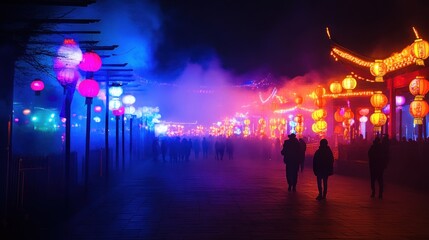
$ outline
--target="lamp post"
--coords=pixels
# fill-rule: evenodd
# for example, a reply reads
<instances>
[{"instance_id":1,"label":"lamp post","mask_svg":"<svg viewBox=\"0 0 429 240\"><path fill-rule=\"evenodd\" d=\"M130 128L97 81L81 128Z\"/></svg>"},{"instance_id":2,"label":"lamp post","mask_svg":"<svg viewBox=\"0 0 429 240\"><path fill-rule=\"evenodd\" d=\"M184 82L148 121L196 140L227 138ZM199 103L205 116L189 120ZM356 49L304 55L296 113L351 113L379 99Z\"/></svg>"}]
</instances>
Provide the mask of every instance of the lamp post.
<instances>
[{"instance_id":1,"label":"lamp post","mask_svg":"<svg viewBox=\"0 0 429 240\"><path fill-rule=\"evenodd\" d=\"M81 95L86 98L85 102L87 106L86 132L85 156L85 194L87 194L88 190L89 177L90 145L90 134L91 112L91 106L93 97L97 96L100 90L98 82L92 79L84 79L79 85L78 90Z\"/></svg>"},{"instance_id":2,"label":"lamp post","mask_svg":"<svg viewBox=\"0 0 429 240\"><path fill-rule=\"evenodd\" d=\"M76 68L82 59L82 53L77 43L72 39L65 39L63 43L57 51L57 55L54 61L54 68L58 82L60 83L64 90L65 98L62 110L61 111L60 116L66 119L65 140L65 204L67 211L69 206L70 184L70 174L71 150L70 143L71 121L71 104L76 86L77 81L80 77L80 75Z\"/></svg>"},{"instance_id":3,"label":"lamp post","mask_svg":"<svg viewBox=\"0 0 429 240\"><path fill-rule=\"evenodd\" d=\"M129 95L125 95L122 99L122 101L125 106L125 114L130 121L130 142L129 140L130 148L129 152L130 156L130 160L131 162L132 154L132 127L133 115L136 111L135 107L131 105L133 105L136 101L136 99L133 95L127 94Z\"/></svg>"}]
</instances>

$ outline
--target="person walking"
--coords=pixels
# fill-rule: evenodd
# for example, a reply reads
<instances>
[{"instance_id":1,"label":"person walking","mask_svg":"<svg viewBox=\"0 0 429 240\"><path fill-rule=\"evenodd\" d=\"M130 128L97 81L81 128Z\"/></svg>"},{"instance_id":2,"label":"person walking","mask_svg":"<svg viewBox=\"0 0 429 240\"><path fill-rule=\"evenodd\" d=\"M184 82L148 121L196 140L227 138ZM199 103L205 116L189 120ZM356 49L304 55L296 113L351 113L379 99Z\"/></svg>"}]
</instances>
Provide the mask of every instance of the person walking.
<instances>
[{"instance_id":1,"label":"person walking","mask_svg":"<svg viewBox=\"0 0 429 240\"><path fill-rule=\"evenodd\" d=\"M297 181L299 168L300 154L301 150L300 149L300 144L294 133L291 133L293 134L288 135L288 139L284 141L282 151L281 149L281 153L283 156L283 160L286 166L286 178L288 185L288 191L292 191L295 192L296 190Z\"/></svg>"},{"instance_id":2,"label":"person walking","mask_svg":"<svg viewBox=\"0 0 429 240\"><path fill-rule=\"evenodd\" d=\"M376 182L378 182L379 190L379 196L378 194L379 199L383 199L384 183L384 171L387 166L389 149L388 148L388 139L383 138L382 142L378 136L373 141L373 143L368 151L368 155L370 175L371 194L371 198L374 198L376 193Z\"/></svg>"},{"instance_id":3,"label":"person walking","mask_svg":"<svg viewBox=\"0 0 429 240\"><path fill-rule=\"evenodd\" d=\"M315 200L321 200L326 199L328 188L328 179L333 173L333 168L334 158L333 153L331 149L328 145L328 141L325 139L321 139L319 147L316 151L313 157L313 171L317 179L318 195ZM323 188L322 186L323 183Z\"/></svg>"}]
</instances>

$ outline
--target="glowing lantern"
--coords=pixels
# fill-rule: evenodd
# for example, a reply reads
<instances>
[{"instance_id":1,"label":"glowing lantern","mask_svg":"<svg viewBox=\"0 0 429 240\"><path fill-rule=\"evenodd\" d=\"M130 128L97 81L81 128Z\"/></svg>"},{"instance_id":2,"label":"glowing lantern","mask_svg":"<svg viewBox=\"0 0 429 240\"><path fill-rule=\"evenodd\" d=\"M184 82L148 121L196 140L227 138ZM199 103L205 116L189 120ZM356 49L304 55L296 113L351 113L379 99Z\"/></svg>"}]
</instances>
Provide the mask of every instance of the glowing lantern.
<instances>
[{"instance_id":1,"label":"glowing lantern","mask_svg":"<svg viewBox=\"0 0 429 240\"><path fill-rule=\"evenodd\" d=\"M370 116L370 120L374 127L374 131L379 132L381 131L381 127L387 122L387 118L386 115L379 110L377 110Z\"/></svg>"},{"instance_id":2,"label":"glowing lantern","mask_svg":"<svg viewBox=\"0 0 429 240\"><path fill-rule=\"evenodd\" d=\"M109 88L109 94L114 97L118 97L122 95L123 91L122 87L119 85L114 85L110 87Z\"/></svg>"},{"instance_id":3,"label":"glowing lantern","mask_svg":"<svg viewBox=\"0 0 429 240\"><path fill-rule=\"evenodd\" d=\"M370 65L370 71L373 76L375 76L375 81L378 82L383 82L383 77L387 72L387 67L385 63L381 60L375 60L375 62Z\"/></svg>"},{"instance_id":4,"label":"glowing lantern","mask_svg":"<svg viewBox=\"0 0 429 240\"><path fill-rule=\"evenodd\" d=\"M63 68L75 68L82 60L82 52L77 43L72 39L65 39L62 44L57 51L57 57L55 60L54 66L60 67Z\"/></svg>"},{"instance_id":5,"label":"glowing lantern","mask_svg":"<svg viewBox=\"0 0 429 240\"><path fill-rule=\"evenodd\" d=\"M341 84L337 81L335 81L331 83L329 88L330 88L331 93L336 94L338 94L342 92L342 88Z\"/></svg>"},{"instance_id":6,"label":"glowing lantern","mask_svg":"<svg viewBox=\"0 0 429 240\"><path fill-rule=\"evenodd\" d=\"M414 124L418 125L422 125L423 123L423 118L428 114L429 110L429 106L427 102L425 101L420 97L416 97L416 99L410 103L410 107L409 110L410 114L414 117Z\"/></svg>"},{"instance_id":7,"label":"glowing lantern","mask_svg":"<svg viewBox=\"0 0 429 240\"><path fill-rule=\"evenodd\" d=\"M92 98L98 95L100 88L98 82L92 79L86 79L81 82L80 83L78 87L78 92L83 96L87 98Z\"/></svg>"},{"instance_id":8,"label":"glowing lantern","mask_svg":"<svg viewBox=\"0 0 429 240\"><path fill-rule=\"evenodd\" d=\"M133 115L136 111L135 107L133 106L126 106L125 109L125 114L128 115Z\"/></svg>"},{"instance_id":9,"label":"glowing lantern","mask_svg":"<svg viewBox=\"0 0 429 240\"><path fill-rule=\"evenodd\" d=\"M320 132L325 132L327 129L327 122L323 120L318 120L320 121L316 121L315 123L318 130L320 130Z\"/></svg>"},{"instance_id":10,"label":"glowing lantern","mask_svg":"<svg viewBox=\"0 0 429 240\"><path fill-rule=\"evenodd\" d=\"M95 106L94 109L94 111L98 113L102 111L102 107L100 106Z\"/></svg>"},{"instance_id":11,"label":"glowing lantern","mask_svg":"<svg viewBox=\"0 0 429 240\"><path fill-rule=\"evenodd\" d=\"M127 106L134 104L136 100L136 98L132 95L126 95L122 98L122 102L126 105L129 105Z\"/></svg>"},{"instance_id":12,"label":"glowing lantern","mask_svg":"<svg viewBox=\"0 0 429 240\"><path fill-rule=\"evenodd\" d=\"M352 90L356 88L357 83L355 78L352 77L352 75L347 75L343 80L341 84L344 89L347 89L345 90L349 93L353 91Z\"/></svg>"},{"instance_id":13,"label":"glowing lantern","mask_svg":"<svg viewBox=\"0 0 429 240\"><path fill-rule=\"evenodd\" d=\"M299 124L295 126L295 132L298 132L296 133L301 134L303 132L304 128L302 124Z\"/></svg>"},{"instance_id":14,"label":"glowing lantern","mask_svg":"<svg viewBox=\"0 0 429 240\"><path fill-rule=\"evenodd\" d=\"M334 118L336 122L343 122L344 119L343 115L341 115L339 108L334 114Z\"/></svg>"},{"instance_id":15,"label":"glowing lantern","mask_svg":"<svg viewBox=\"0 0 429 240\"><path fill-rule=\"evenodd\" d=\"M363 116L359 118L359 121L362 123L366 123L368 121L368 117L364 116Z\"/></svg>"},{"instance_id":16,"label":"glowing lantern","mask_svg":"<svg viewBox=\"0 0 429 240\"><path fill-rule=\"evenodd\" d=\"M318 109L313 112L312 115L313 120L318 121L323 119L326 118L327 114L327 111L325 109L321 108L322 109Z\"/></svg>"},{"instance_id":17,"label":"glowing lantern","mask_svg":"<svg viewBox=\"0 0 429 240\"><path fill-rule=\"evenodd\" d=\"M325 96L326 91L324 87L323 89L323 87L319 85L319 86L316 87L315 91L314 91L316 96L319 98L323 97L324 94Z\"/></svg>"},{"instance_id":18,"label":"glowing lantern","mask_svg":"<svg viewBox=\"0 0 429 240\"><path fill-rule=\"evenodd\" d=\"M298 105L301 105L303 102L303 98L301 96L297 96L295 99L295 103Z\"/></svg>"},{"instance_id":19,"label":"glowing lantern","mask_svg":"<svg viewBox=\"0 0 429 240\"><path fill-rule=\"evenodd\" d=\"M122 105L121 100L120 102L119 98L116 97L112 98L109 102L109 110L113 110L112 111L121 107Z\"/></svg>"},{"instance_id":20,"label":"glowing lantern","mask_svg":"<svg viewBox=\"0 0 429 240\"><path fill-rule=\"evenodd\" d=\"M349 108L347 108L344 113L343 117L345 118L343 119L352 119L354 118L354 114L352 110Z\"/></svg>"},{"instance_id":21,"label":"glowing lantern","mask_svg":"<svg viewBox=\"0 0 429 240\"><path fill-rule=\"evenodd\" d=\"M317 98L315 101L315 105L320 108L324 107L326 104L326 99L322 98Z\"/></svg>"},{"instance_id":22,"label":"glowing lantern","mask_svg":"<svg viewBox=\"0 0 429 240\"><path fill-rule=\"evenodd\" d=\"M73 68L64 68L60 70L59 70L56 75L58 82L64 87L66 86L75 84L80 77L80 72Z\"/></svg>"},{"instance_id":23,"label":"glowing lantern","mask_svg":"<svg viewBox=\"0 0 429 240\"><path fill-rule=\"evenodd\" d=\"M416 78L411 81L409 85L409 92L415 96L419 96L417 95L424 96L429 90L429 81L427 80L422 76L417 76Z\"/></svg>"},{"instance_id":24,"label":"glowing lantern","mask_svg":"<svg viewBox=\"0 0 429 240\"><path fill-rule=\"evenodd\" d=\"M363 108L359 110L359 114L363 116L365 116L369 114L369 108Z\"/></svg>"},{"instance_id":25,"label":"glowing lantern","mask_svg":"<svg viewBox=\"0 0 429 240\"><path fill-rule=\"evenodd\" d=\"M302 114L298 114L294 119L294 121L300 124L303 122L303 118Z\"/></svg>"},{"instance_id":26,"label":"glowing lantern","mask_svg":"<svg viewBox=\"0 0 429 240\"><path fill-rule=\"evenodd\" d=\"M123 115L125 112L125 108L126 107L122 106L117 109L112 110L113 115L118 116L116 117Z\"/></svg>"},{"instance_id":27,"label":"glowing lantern","mask_svg":"<svg viewBox=\"0 0 429 240\"><path fill-rule=\"evenodd\" d=\"M102 66L102 62L101 59L97 53L91 51L89 52L85 52L82 57L82 60L79 65L79 68L84 71L89 72L94 72L98 71L101 67Z\"/></svg>"},{"instance_id":28,"label":"glowing lantern","mask_svg":"<svg viewBox=\"0 0 429 240\"><path fill-rule=\"evenodd\" d=\"M377 109L381 109L381 108L385 107L388 101L387 97L380 91L375 91L373 95L371 96L370 101L372 106Z\"/></svg>"},{"instance_id":29,"label":"glowing lantern","mask_svg":"<svg viewBox=\"0 0 429 240\"><path fill-rule=\"evenodd\" d=\"M405 97L403 96L396 96L395 98L396 102L396 106L400 107L404 105L405 103Z\"/></svg>"},{"instance_id":30,"label":"glowing lantern","mask_svg":"<svg viewBox=\"0 0 429 240\"><path fill-rule=\"evenodd\" d=\"M36 96L37 95L40 95L41 91L44 89L44 85L43 81L39 79L36 79L32 81L31 86L30 86L33 91L35 91Z\"/></svg>"},{"instance_id":31,"label":"glowing lantern","mask_svg":"<svg viewBox=\"0 0 429 240\"><path fill-rule=\"evenodd\" d=\"M429 45L427 41L417 38L411 46L411 53L416 59L416 65L424 66L424 61L429 55Z\"/></svg>"},{"instance_id":32,"label":"glowing lantern","mask_svg":"<svg viewBox=\"0 0 429 240\"><path fill-rule=\"evenodd\" d=\"M245 119L244 122L245 125L250 125L250 120L249 119Z\"/></svg>"}]
</instances>

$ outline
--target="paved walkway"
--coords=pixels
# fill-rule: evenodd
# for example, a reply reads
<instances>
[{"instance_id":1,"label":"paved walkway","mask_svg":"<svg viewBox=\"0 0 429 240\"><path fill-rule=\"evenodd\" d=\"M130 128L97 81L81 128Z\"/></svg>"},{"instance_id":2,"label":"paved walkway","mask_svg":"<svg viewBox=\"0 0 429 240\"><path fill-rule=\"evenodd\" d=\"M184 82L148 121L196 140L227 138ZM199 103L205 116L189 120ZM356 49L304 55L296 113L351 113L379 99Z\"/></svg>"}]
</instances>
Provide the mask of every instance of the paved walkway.
<instances>
[{"instance_id":1,"label":"paved walkway","mask_svg":"<svg viewBox=\"0 0 429 240\"><path fill-rule=\"evenodd\" d=\"M288 192L285 182L284 167L282 161L254 159L238 159L217 161L213 159L200 159L177 163L154 162L150 160L137 162L119 184L92 204L70 218L64 226L50 230L50 239L182 239L186 240L195 239L310 239L429 239L429 195L386 182L384 199L370 199L369 180L344 176L337 174L330 178L327 201L316 201L317 191L313 174L309 168L299 175L297 192Z\"/></svg>"}]
</instances>

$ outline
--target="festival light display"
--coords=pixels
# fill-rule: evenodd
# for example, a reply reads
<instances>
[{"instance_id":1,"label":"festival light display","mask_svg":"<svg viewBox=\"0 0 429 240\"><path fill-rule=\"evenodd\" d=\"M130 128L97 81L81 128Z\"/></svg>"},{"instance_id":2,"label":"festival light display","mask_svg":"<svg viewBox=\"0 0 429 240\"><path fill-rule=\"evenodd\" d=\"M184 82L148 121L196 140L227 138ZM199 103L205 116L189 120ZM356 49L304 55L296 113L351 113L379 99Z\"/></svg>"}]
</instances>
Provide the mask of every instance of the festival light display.
<instances>
[{"instance_id":1,"label":"festival light display","mask_svg":"<svg viewBox=\"0 0 429 240\"><path fill-rule=\"evenodd\" d=\"M381 113L381 109L387 105L388 100L386 96L380 91L375 91L374 95L370 98L370 102L371 104L374 108L374 113L370 116L370 120L374 127L374 133L379 134L383 125L387 122L387 117L382 111Z\"/></svg>"},{"instance_id":2,"label":"festival light display","mask_svg":"<svg viewBox=\"0 0 429 240\"><path fill-rule=\"evenodd\" d=\"M429 90L429 81L427 80L422 76L418 76L410 82L409 86L409 90L411 94L415 96L414 101L411 102L409 110L411 115L414 117L414 124L418 125L422 125L423 123L423 118L427 115L429 111L429 107L427 102L423 99Z\"/></svg>"}]
</instances>

